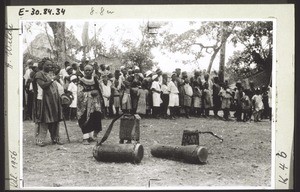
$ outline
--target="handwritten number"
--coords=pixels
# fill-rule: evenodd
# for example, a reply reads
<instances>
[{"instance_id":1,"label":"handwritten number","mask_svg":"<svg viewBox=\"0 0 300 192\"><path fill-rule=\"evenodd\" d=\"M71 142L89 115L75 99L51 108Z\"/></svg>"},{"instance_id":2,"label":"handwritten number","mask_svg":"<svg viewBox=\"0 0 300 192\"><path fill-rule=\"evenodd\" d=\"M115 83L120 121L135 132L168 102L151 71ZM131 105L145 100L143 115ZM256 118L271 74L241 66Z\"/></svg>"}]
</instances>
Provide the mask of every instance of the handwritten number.
<instances>
[{"instance_id":1,"label":"handwritten number","mask_svg":"<svg viewBox=\"0 0 300 192\"><path fill-rule=\"evenodd\" d=\"M277 153L276 156L281 156L279 157L286 158L287 156L288 155L284 152L279 152L281 153Z\"/></svg>"},{"instance_id":2,"label":"handwritten number","mask_svg":"<svg viewBox=\"0 0 300 192\"><path fill-rule=\"evenodd\" d=\"M9 150L9 151L12 155L17 156L18 155L16 151L13 151Z\"/></svg>"},{"instance_id":3,"label":"handwritten number","mask_svg":"<svg viewBox=\"0 0 300 192\"><path fill-rule=\"evenodd\" d=\"M94 13L94 8L92 6L90 13L90 15L93 15Z\"/></svg>"},{"instance_id":4,"label":"handwritten number","mask_svg":"<svg viewBox=\"0 0 300 192\"><path fill-rule=\"evenodd\" d=\"M57 10L56 15L58 15L60 14L60 9L58 8L57 7L56 12Z\"/></svg>"},{"instance_id":5,"label":"handwritten number","mask_svg":"<svg viewBox=\"0 0 300 192\"><path fill-rule=\"evenodd\" d=\"M104 8L102 6L100 10L100 15L103 15L104 11Z\"/></svg>"},{"instance_id":6,"label":"handwritten number","mask_svg":"<svg viewBox=\"0 0 300 192\"><path fill-rule=\"evenodd\" d=\"M91 15L98 14L102 16L106 14L112 14L115 12L108 10L107 10L103 7L102 7L96 11L99 11L97 12L96 13L94 7L91 7L90 14Z\"/></svg>"},{"instance_id":7,"label":"handwritten number","mask_svg":"<svg viewBox=\"0 0 300 192\"><path fill-rule=\"evenodd\" d=\"M65 12L65 9L62 8L61 11L61 12L64 16Z\"/></svg>"},{"instance_id":8,"label":"handwritten number","mask_svg":"<svg viewBox=\"0 0 300 192\"><path fill-rule=\"evenodd\" d=\"M279 169L280 167L283 171L284 170L289 168L285 166L285 164L280 163L279 165Z\"/></svg>"},{"instance_id":9,"label":"handwritten number","mask_svg":"<svg viewBox=\"0 0 300 192\"><path fill-rule=\"evenodd\" d=\"M34 15L35 11L35 9L33 7L32 10L31 15Z\"/></svg>"}]
</instances>

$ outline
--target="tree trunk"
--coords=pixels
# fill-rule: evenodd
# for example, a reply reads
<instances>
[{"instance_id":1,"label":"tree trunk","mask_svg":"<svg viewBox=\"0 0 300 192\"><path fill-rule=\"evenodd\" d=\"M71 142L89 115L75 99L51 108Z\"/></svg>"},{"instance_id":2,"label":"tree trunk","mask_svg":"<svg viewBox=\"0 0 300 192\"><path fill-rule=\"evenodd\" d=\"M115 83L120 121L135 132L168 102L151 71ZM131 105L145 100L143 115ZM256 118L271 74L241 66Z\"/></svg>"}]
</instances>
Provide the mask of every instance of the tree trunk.
<instances>
[{"instance_id":1,"label":"tree trunk","mask_svg":"<svg viewBox=\"0 0 300 192\"><path fill-rule=\"evenodd\" d=\"M216 56L220 49L220 47L216 48L218 49L215 49L213 54L210 59L209 65L207 71L208 74L210 74L213 62Z\"/></svg>"},{"instance_id":2,"label":"tree trunk","mask_svg":"<svg viewBox=\"0 0 300 192\"><path fill-rule=\"evenodd\" d=\"M89 42L89 38L88 33L89 23L87 22L85 22L83 27L82 38L82 45L84 46L83 53L84 60L86 60L87 55L86 55L88 51Z\"/></svg>"},{"instance_id":3,"label":"tree trunk","mask_svg":"<svg viewBox=\"0 0 300 192\"><path fill-rule=\"evenodd\" d=\"M65 33L65 22L48 22L48 23L52 30L54 35L54 44L57 54L57 64L61 67L63 67L63 65L67 58L66 57L66 50Z\"/></svg>"},{"instance_id":4,"label":"tree trunk","mask_svg":"<svg viewBox=\"0 0 300 192\"><path fill-rule=\"evenodd\" d=\"M225 57L226 45L226 41L223 43L222 43L220 51L220 59L219 70L218 74L219 80L220 82L224 82L224 78L225 62Z\"/></svg>"}]
</instances>

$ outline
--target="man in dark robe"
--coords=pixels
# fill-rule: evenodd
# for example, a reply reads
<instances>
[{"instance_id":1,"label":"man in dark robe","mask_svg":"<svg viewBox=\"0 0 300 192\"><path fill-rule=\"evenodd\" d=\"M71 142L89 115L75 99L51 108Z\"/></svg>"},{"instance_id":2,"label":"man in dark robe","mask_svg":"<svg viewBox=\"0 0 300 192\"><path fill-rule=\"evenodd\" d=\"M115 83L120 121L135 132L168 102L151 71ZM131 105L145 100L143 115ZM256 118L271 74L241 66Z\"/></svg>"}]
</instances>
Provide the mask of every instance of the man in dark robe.
<instances>
[{"instance_id":1,"label":"man in dark robe","mask_svg":"<svg viewBox=\"0 0 300 192\"><path fill-rule=\"evenodd\" d=\"M46 136L48 130L49 130L52 142L52 144L61 144L59 136L59 123L63 118L61 100L56 82L60 78L59 75L52 77L49 73L52 68L53 62L48 59L43 59L42 64L43 70L37 72L34 77L37 86L38 86L42 89L41 96L38 100L36 104L36 110L35 122L37 123L40 130L40 139L38 145L43 146L45 145L44 140Z\"/></svg>"}]
</instances>

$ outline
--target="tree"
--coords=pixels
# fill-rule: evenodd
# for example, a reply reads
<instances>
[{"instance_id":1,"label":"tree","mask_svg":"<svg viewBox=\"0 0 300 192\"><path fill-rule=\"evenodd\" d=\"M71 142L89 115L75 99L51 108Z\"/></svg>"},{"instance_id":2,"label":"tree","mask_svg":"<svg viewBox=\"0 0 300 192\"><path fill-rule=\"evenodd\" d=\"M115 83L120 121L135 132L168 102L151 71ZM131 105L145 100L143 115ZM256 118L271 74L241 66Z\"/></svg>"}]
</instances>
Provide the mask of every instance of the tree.
<instances>
[{"instance_id":1,"label":"tree","mask_svg":"<svg viewBox=\"0 0 300 192\"><path fill-rule=\"evenodd\" d=\"M138 66L142 72L152 69L153 66L157 64L154 61L153 63L153 58L154 58L150 51L146 51L144 50L140 47L132 47L132 48L122 54L122 63L124 63L126 67L129 67Z\"/></svg>"},{"instance_id":2,"label":"tree","mask_svg":"<svg viewBox=\"0 0 300 192\"><path fill-rule=\"evenodd\" d=\"M217 54L220 54L219 71L218 75L221 81L224 81L225 57L226 44L231 43L235 45L240 44L244 45L245 49L242 55L249 55L246 57L251 57L259 67L264 66L264 68L270 71L272 60L272 22L232 21L222 21L220 22L210 21L208 22L203 22L199 23L195 22L190 22L191 29L181 34L175 34L165 33L165 40L163 46L174 52L179 52L187 54L191 54L195 56L195 61L206 55L210 55L210 59L207 71L210 74L212 66ZM262 43L264 38L267 38L268 47L263 47ZM237 62L232 58L232 62L235 63ZM237 54L241 52L236 52Z\"/></svg>"},{"instance_id":3,"label":"tree","mask_svg":"<svg viewBox=\"0 0 300 192\"><path fill-rule=\"evenodd\" d=\"M146 26L141 24L140 28L141 36L141 40L137 42L133 42L129 40L125 40L122 42L123 46L128 49L122 55L122 59L123 63L129 67L131 67L134 65L138 66L142 72L152 69L153 65L154 66L158 64L153 61L154 56L152 55L151 50L154 47L158 46L159 44L156 37L153 33L149 33L148 24Z\"/></svg>"},{"instance_id":4,"label":"tree","mask_svg":"<svg viewBox=\"0 0 300 192\"><path fill-rule=\"evenodd\" d=\"M54 45L57 58L57 62L62 68L63 63L65 62L67 57L66 52L66 47L65 30L65 22L48 22L48 23L51 28L53 32L54 38Z\"/></svg>"},{"instance_id":5,"label":"tree","mask_svg":"<svg viewBox=\"0 0 300 192\"><path fill-rule=\"evenodd\" d=\"M221 80L225 79L224 78L224 72L225 48L227 41L231 35L236 32L236 27L239 22L223 21L211 21L207 22L190 22L191 29L181 34L172 34L166 33L165 39L163 43L163 47L167 48L172 52L179 52L187 54L193 54L196 60L197 60L206 55L210 55L210 59L208 67L206 72L210 73L212 68L213 63L218 53L222 50L221 59L219 70L219 75Z\"/></svg>"},{"instance_id":6,"label":"tree","mask_svg":"<svg viewBox=\"0 0 300 192\"><path fill-rule=\"evenodd\" d=\"M234 43L240 43L244 45L244 49L241 51L236 51L229 59L227 64L227 68L234 74L238 76L248 76L256 72L261 71L265 71L268 76L270 76L272 72L273 38L273 23L270 21L258 21L256 22L247 22L247 23L243 30L239 33L232 39Z\"/></svg>"},{"instance_id":7,"label":"tree","mask_svg":"<svg viewBox=\"0 0 300 192\"><path fill-rule=\"evenodd\" d=\"M72 26L71 25L70 29L66 27L65 31L66 47L66 53L68 56L75 57L76 51L81 45L81 44L74 34L74 30Z\"/></svg>"}]
</instances>

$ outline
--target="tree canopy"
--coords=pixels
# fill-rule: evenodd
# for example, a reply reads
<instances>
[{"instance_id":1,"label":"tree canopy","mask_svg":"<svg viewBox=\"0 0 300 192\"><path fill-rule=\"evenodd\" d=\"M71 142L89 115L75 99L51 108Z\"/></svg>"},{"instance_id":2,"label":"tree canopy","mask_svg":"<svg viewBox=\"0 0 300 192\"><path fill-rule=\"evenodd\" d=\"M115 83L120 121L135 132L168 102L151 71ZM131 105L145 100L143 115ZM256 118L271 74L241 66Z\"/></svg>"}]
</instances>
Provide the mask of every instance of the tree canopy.
<instances>
[{"instance_id":1,"label":"tree canopy","mask_svg":"<svg viewBox=\"0 0 300 192\"><path fill-rule=\"evenodd\" d=\"M209 54L210 59L207 71L209 74L211 71L213 62L218 54L225 54L225 51L220 51L222 47L231 44L235 46L242 45L243 49L235 51L233 56L230 57L226 67L233 68L242 68L239 72L246 71L253 62L257 63L257 68L260 68L264 70L270 70L272 63L272 47L273 27L271 21L208 21L204 22L189 22L192 28L180 34L167 32L164 35L165 39L162 46L172 52L179 52L191 55L193 55L195 60L197 60ZM219 63L220 67L219 70L223 70L225 57L221 58Z\"/></svg>"}]
</instances>

